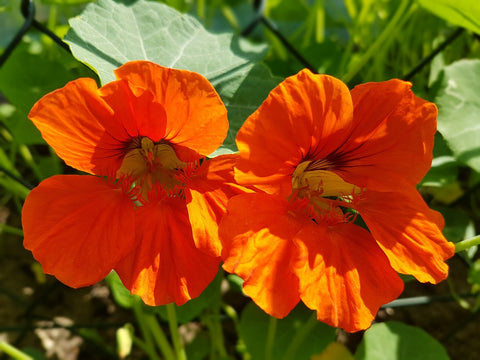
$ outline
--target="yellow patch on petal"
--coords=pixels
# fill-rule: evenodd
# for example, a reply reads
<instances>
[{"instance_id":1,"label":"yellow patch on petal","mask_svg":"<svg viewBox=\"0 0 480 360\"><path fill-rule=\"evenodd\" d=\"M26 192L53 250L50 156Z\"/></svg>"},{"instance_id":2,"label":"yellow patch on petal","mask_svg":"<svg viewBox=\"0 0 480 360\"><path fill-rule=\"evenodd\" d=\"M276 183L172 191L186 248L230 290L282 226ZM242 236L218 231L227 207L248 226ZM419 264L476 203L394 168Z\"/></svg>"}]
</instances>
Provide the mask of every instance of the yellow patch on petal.
<instances>
[{"instance_id":1,"label":"yellow patch on petal","mask_svg":"<svg viewBox=\"0 0 480 360\"><path fill-rule=\"evenodd\" d=\"M316 168L311 161L304 161L298 165L293 174L292 179L292 188L299 190L300 197L305 197L306 193L315 194L323 197L336 196L346 196L360 193L360 189L354 185L346 182L339 176L332 171L316 169Z\"/></svg>"}]
</instances>

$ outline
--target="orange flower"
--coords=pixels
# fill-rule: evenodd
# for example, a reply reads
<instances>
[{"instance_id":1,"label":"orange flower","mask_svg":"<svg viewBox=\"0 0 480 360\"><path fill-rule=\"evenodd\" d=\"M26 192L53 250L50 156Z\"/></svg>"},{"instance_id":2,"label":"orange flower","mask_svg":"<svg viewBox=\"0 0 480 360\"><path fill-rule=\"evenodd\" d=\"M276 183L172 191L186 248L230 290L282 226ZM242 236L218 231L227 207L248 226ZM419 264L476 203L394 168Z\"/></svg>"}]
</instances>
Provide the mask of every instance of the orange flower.
<instances>
[{"instance_id":1,"label":"orange flower","mask_svg":"<svg viewBox=\"0 0 480 360\"><path fill-rule=\"evenodd\" d=\"M115 268L126 287L151 306L174 302L182 304L201 293L218 272L220 248L218 244L217 223L224 212L228 196L238 192L236 187L227 185L233 178L234 156L221 156L205 162L205 157L222 144L228 129L225 107L210 83L198 74L181 70L168 69L146 61L133 61L114 71L118 79L98 89L94 80L83 78L69 83L63 88L46 95L35 104L29 116L45 139L68 165L96 176L80 175L58 175L45 180L28 195L24 205L22 219L25 236L24 245L42 265L45 272L54 275L68 286L79 287L95 284ZM203 211L204 223L199 224L199 211Z\"/></svg>"},{"instance_id":2,"label":"orange flower","mask_svg":"<svg viewBox=\"0 0 480 360\"><path fill-rule=\"evenodd\" d=\"M283 318L301 299L310 309L315 309L319 320L348 331L357 331L369 327L380 306L398 297L403 289L403 283L396 272L413 275L420 281L439 282L447 276L448 268L444 261L453 255L455 247L442 236L443 219L439 214L429 209L415 188L430 167L437 114L435 105L418 98L411 92L409 83L398 80L360 85L351 91L339 80L304 70L288 78L273 90L258 110L248 118L238 133L236 139L240 154L235 169L235 177L239 183L253 185L265 192L235 196L229 202L226 215L220 225L220 237L224 244L222 256L225 270L237 274L244 279L244 290L266 313ZM355 224L357 213L361 215L369 231Z\"/></svg>"}]
</instances>

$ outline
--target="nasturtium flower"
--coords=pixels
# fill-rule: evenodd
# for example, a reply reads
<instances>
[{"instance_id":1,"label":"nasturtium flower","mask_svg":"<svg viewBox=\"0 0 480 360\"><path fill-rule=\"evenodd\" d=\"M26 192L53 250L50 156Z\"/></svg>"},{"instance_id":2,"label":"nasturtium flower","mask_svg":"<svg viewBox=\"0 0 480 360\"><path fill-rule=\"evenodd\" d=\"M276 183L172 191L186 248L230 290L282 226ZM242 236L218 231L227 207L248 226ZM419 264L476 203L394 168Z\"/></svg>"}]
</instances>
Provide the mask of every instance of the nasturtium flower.
<instances>
[{"instance_id":1,"label":"nasturtium flower","mask_svg":"<svg viewBox=\"0 0 480 360\"><path fill-rule=\"evenodd\" d=\"M310 308L316 310L318 319L330 325L352 332L369 327L380 306L398 297L404 288L398 273L414 275L419 281L436 283L447 277L448 268L444 261L453 255L455 247L442 236L443 218L427 206L415 187L430 167L437 114L435 105L416 97L410 89L411 83L397 80L359 85L351 91L341 81L327 75L314 75L306 69L280 83L257 110L248 118L237 134L239 157L235 167L235 177L238 183L257 187L258 192L238 195L230 199L219 229L220 239L224 244L222 255L225 270L244 278L244 292L267 313L276 317L284 317L301 301ZM358 224L361 217L367 228Z\"/></svg>"},{"instance_id":2,"label":"nasturtium flower","mask_svg":"<svg viewBox=\"0 0 480 360\"><path fill-rule=\"evenodd\" d=\"M126 287L151 306L174 302L181 304L199 295L215 276L220 265L217 224L224 212L228 196L239 192L239 188L233 184L233 166L236 156L227 155L204 160L222 144L228 129L226 109L212 85L201 75L187 71L166 68L147 61L132 61L115 70L116 80L98 88L94 79L80 78L43 97L34 105L29 116L47 142L68 165L89 175L57 175L43 181L27 196L23 209L24 246L31 251L46 273L55 275L62 282L72 287L88 286L102 280L112 269L116 270Z\"/></svg>"}]
</instances>

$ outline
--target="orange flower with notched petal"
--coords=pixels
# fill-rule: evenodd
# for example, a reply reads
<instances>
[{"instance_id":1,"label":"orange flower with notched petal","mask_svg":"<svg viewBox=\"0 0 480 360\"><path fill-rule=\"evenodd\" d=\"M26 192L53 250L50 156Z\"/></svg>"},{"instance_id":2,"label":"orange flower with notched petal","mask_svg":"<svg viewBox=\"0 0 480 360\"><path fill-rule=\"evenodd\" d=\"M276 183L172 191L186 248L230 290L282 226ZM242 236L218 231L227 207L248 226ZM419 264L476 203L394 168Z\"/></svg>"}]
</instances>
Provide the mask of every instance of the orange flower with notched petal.
<instances>
[{"instance_id":1,"label":"orange flower with notched petal","mask_svg":"<svg viewBox=\"0 0 480 360\"><path fill-rule=\"evenodd\" d=\"M24 245L42 265L45 272L54 275L68 286L77 287L95 284L115 268L127 288L139 295L151 306L174 302L182 304L201 293L218 272L220 248L218 244L217 224L225 209L227 197L241 192L233 183L233 166L236 156L222 156L209 160L203 159L222 144L228 129L225 107L210 83L200 75L192 72L165 68L147 61L133 61L115 70L116 80L98 89L94 80L83 78L69 83L63 88L46 95L35 104L29 116L46 140L67 164L92 175L58 175L45 180L27 196L22 215L25 238ZM199 210L204 221L200 224Z\"/></svg>"},{"instance_id":2,"label":"orange flower with notched petal","mask_svg":"<svg viewBox=\"0 0 480 360\"><path fill-rule=\"evenodd\" d=\"M430 167L437 112L435 105L418 98L411 92L409 83L397 80L359 85L350 92L342 82L330 76L314 75L306 69L288 78L273 90L257 111L248 118L238 133L236 140L240 155L235 168L235 178L240 183L254 186L261 190L252 194L242 194L231 198L219 229L220 238L224 244L222 256L225 270L237 274L244 279L244 290L266 313L283 318L300 300L316 312L319 320L351 332L369 327L380 306L398 297L403 289L403 282L396 273L413 274L419 281L436 283L447 277L448 268L444 261L453 255L455 247L442 236L443 218L427 206L415 188ZM369 230L354 223L359 213Z\"/></svg>"}]
</instances>

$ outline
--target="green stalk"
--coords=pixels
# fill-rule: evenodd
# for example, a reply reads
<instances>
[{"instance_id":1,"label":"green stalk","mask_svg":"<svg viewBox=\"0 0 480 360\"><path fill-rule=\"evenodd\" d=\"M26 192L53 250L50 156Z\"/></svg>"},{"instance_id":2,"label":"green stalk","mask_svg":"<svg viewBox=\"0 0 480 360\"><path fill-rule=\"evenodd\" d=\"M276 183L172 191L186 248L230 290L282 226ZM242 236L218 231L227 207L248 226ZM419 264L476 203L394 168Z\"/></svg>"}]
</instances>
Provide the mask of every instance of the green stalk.
<instances>
[{"instance_id":1,"label":"green stalk","mask_svg":"<svg viewBox=\"0 0 480 360\"><path fill-rule=\"evenodd\" d=\"M178 329L178 321L177 323L175 305L172 303L166 305L168 319L171 336L175 351L177 359L180 360L186 360L186 355L184 347L182 342L180 336Z\"/></svg>"},{"instance_id":2,"label":"green stalk","mask_svg":"<svg viewBox=\"0 0 480 360\"><path fill-rule=\"evenodd\" d=\"M11 357L12 359L19 360L34 360L32 357L26 354L9 344L3 341L0 341L0 350Z\"/></svg>"},{"instance_id":3,"label":"green stalk","mask_svg":"<svg viewBox=\"0 0 480 360\"><path fill-rule=\"evenodd\" d=\"M401 22L403 17L407 11L410 5L410 0L402 0L396 12L392 18L387 26L382 33L367 51L353 66L342 79L346 83L352 80L354 76L358 73L371 57L375 55L382 48L387 48L389 43L393 38L394 33L398 30L398 26Z\"/></svg>"},{"instance_id":4,"label":"green stalk","mask_svg":"<svg viewBox=\"0 0 480 360\"><path fill-rule=\"evenodd\" d=\"M286 351L284 357L283 355L283 360L295 360L297 351L299 347L316 325L318 321L316 317L316 313L314 312L307 321L296 334Z\"/></svg>"},{"instance_id":5,"label":"green stalk","mask_svg":"<svg viewBox=\"0 0 480 360\"><path fill-rule=\"evenodd\" d=\"M4 224L0 224L0 233L4 233L3 232L15 235L22 237L24 236L23 231L22 229L17 229L19 228L14 227Z\"/></svg>"},{"instance_id":6,"label":"green stalk","mask_svg":"<svg viewBox=\"0 0 480 360\"><path fill-rule=\"evenodd\" d=\"M143 336L144 340L145 351L148 355L150 359L161 360L156 352L153 341L153 338L149 328L149 324L147 324L147 316L144 312L142 306L141 299L136 296L133 302L133 310Z\"/></svg>"},{"instance_id":7,"label":"green stalk","mask_svg":"<svg viewBox=\"0 0 480 360\"><path fill-rule=\"evenodd\" d=\"M163 355L165 360L176 360L175 355L166 337L164 332L158 322L157 318L153 315L147 315L146 320L147 324L156 343ZM176 359L180 360L181 358Z\"/></svg>"},{"instance_id":8,"label":"green stalk","mask_svg":"<svg viewBox=\"0 0 480 360\"><path fill-rule=\"evenodd\" d=\"M466 250L474 246L479 245L480 245L480 235L477 235L477 236L458 242L455 245L455 252L458 252Z\"/></svg>"},{"instance_id":9,"label":"green stalk","mask_svg":"<svg viewBox=\"0 0 480 360\"><path fill-rule=\"evenodd\" d=\"M265 359L268 360L272 360L273 358L273 353L274 343L277 325L278 321L276 317L270 316L269 324L266 342L265 347Z\"/></svg>"}]
</instances>

